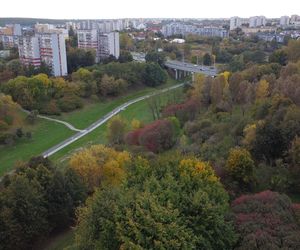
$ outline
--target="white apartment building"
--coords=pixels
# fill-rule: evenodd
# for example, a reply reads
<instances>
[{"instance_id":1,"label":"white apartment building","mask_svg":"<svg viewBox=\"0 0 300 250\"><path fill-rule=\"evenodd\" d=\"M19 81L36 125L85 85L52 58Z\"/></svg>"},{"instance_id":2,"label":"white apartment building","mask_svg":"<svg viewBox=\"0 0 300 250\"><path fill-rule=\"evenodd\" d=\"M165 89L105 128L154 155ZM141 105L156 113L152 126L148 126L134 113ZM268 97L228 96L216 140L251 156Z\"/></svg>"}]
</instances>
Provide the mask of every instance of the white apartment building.
<instances>
[{"instance_id":1,"label":"white apartment building","mask_svg":"<svg viewBox=\"0 0 300 250\"><path fill-rule=\"evenodd\" d=\"M99 33L98 36L98 48L96 54L96 62L98 62L112 55L118 59L120 55L119 32L111 32L109 33Z\"/></svg>"},{"instance_id":2,"label":"white apartment building","mask_svg":"<svg viewBox=\"0 0 300 250\"><path fill-rule=\"evenodd\" d=\"M77 31L78 37L78 47L84 49L94 49L96 52L96 61L97 63L111 55L116 56L114 57L119 58L120 52L119 37L119 33L115 32L103 33L102 30L92 29L90 30L79 30Z\"/></svg>"},{"instance_id":3,"label":"white apartment building","mask_svg":"<svg viewBox=\"0 0 300 250\"><path fill-rule=\"evenodd\" d=\"M266 25L266 17L262 16L253 16L255 17L250 17L249 20L249 27L252 28L261 27Z\"/></svg>"},{"instance_id":4,"label":"white apartment building","mask_svg":"<svg viewBox=\"0 0 300 250\"><path fill-rule=\"evenodd\" d=\"M231 17L230 20L230 30L233 30L241 26L242 24L242 19L240 17L234 16L236 17Z\"/></svg>"},{"instance_id":5,"label":"white apartment building","mask_svg":"<svg viewBox=\"0 0 300 250\"><path fill-rule=\"evenodd\" d=\"M88 30L79 30L77 31L78 39L78 47L84 49L95 49L95 51L98 47L98 33L97 29L90 29Z\"/></svg>"},{"instance_id":6,"label":"white apartment building","mask_svg":"<svg viewBox=\"0 0 300 250\"><path fill-rule=\"evenodd\" d=\"M38 34L39 38L39 42L40 50L41 61L43 61L48 65L51 67L53 75L56 76L64 76L68 74L67 67L67 59L66 52L65 39L63 34L48 33Z\"/></svg>"},{"instance_id":7,"label":"white apartment building","mask_svg":"<svg viewBox=\"0 0 300 250\"><path fill-rule=\"evenodd\" d=\"M63 34L47 33L43 33L33 36L26 36L20 37L18 46L19 50L19 57L21 62L26 65L32 65L36 67L40 66L42 61L46 63L52 70L52 74L55 76L64 76L68 74L67 69L66 49L65 44L65 40Z\"/></svg>"},{"instance_id":8,"label":"white apartment building","mask_svg":"<svg viewBox=\"0 0 300 250\"><path fill-rule=\"evenodd\" d=\"M39 67L41 63L41 59L39 45L39 38L34 36L24 36L19 38L19 42L18 46L19 52L19 58L22 63L26 65L32 65L35 67Z\"/></svg>"},{"instance_id":9,"label":"white apartment building","mask_svg":"<svg viewBox=\"0 0 300 250\"><path fill-rule=\"evenodd\" d=\"M280 26L285 27L289 25L290 21L290 20L289 16L281 16L280 19Z\"/></svg>"}]
</instances>

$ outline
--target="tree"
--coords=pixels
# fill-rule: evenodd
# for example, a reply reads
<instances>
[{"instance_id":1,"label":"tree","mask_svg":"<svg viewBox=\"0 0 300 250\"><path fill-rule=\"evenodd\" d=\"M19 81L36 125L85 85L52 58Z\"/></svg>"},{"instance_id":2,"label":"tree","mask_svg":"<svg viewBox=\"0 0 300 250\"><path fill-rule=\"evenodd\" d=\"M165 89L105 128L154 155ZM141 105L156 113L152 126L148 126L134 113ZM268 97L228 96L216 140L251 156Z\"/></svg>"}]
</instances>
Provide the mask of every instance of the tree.
<instances>
[{"instance_id":1,"label":"tree","mask_svg":"<svg viewBox=\"0 0 300 250\"><path fill-rule=\"evenodd\" d=\"M226 170L234 180L238 181L240 184L249 185L252 181L253 183L254 175L254 166L255 168L254 162L250 154L246 149L239 148L235 148L230 150L228 158L226 164Z\"/></svg>"},{"instance_id":2,"label":"tree","mask_svg":"<svg viewBox=\"0 0 300 250\"><path fill-rule=\"evenodd\" d=\"M81 204L86 197L85 191L80 181L77 177L57 171L52 165L50 161L41 157L31 158L28 163L21 164L14 173L6 177L6 180L2 184L0 192L0 231L1 249L5 250L22 249L31 249L34 244L46 236L54 230L64 229L70 225L70 223L74 218L76 206Z\"/></svg>"},{"instance_id":3,"label":"tree","mask_svg":"<svg viewBox=\"0 0 300 250\"><path fill-rule=\"evenodd\" d=\"M269 62L274 63L278 63L283 66L285 66L287 63L288 58L287 53L283 50L277 50L275 51L271 54L269 58Z\"/></svg>"},{"instance_id":4,"label":"tree","mask_svg":"<svg viewBox=\"0 0 300 250\"><path fill-rule=\"evenodd\" d=\"M167 81L167 75L165 71L156 63L147 63L145 69L144 76L143 76L145 84L148 86L153 87L163 84Z\"/></svg>"},{"instance_id":5,"label":"tree","mask_svg":"<svg viewBox=\"0 0 300 250\"><path fill-rule=\"evenodd\" d=\"M289 39L288 45L286 49L286 52L289 60L293 62L297 62L300 58L300 41L298 40Z\"/></svg>"},{"instance_id":6,"label":"tree","mask_svg":"<svg viewBox=\"0 0 300 250\"><path fill-rule=\"evenodd\" d=\"M270 92L269 88L269 84L266 80L262 79L264 80L260 80L257 86L256 93L256 99L263 99L267 97L268 97L268 96Z\"/></svg>"},{"instance_id":7,"label":"tree","mask_svg":"<svg viewBox=\"0 0 300 250\"><path fill-rule=\"evenodd\" d=\"M91 50L86 50L78 48L73 48L69 47L67 51L67 62L68 72L71 73L77 70L81 67L90 66L94 64L95 64L95 51Z\"/></svg>"},{"instance_id":8,"label":"tree","mask_svg":"<svg viewBox=\"0 0 300 250\"><path fill-rule=\"evenodd\" d=\"M121 51L120 55L118 59L118 60L120 63L124 63L133 61L133 58L130 52L126 51Z\"/></svg>"},{"instance_id":9,"label":"tree","mask_svg":"<svg viewBox=\"0 0 300 250\"><path fill-rule=\"evenodd\" d=\"M205 53L203 57L203 64L207 66L210 66L212 64L212 60L210 54L209 53Z\"/></svg>"},{"instance_id":10,"label":"tree","mask_svg":"<svg viewBox=\"0 0 300 250\"><path fill-rule=\"evenodd\" d=\"M76 154L71 157L69 164L72 170L73 169L77 175L78 174L88 188L88 192L92 193L94 189L104 183L114 186L119 184L125 176L125 172L124 165L130 161L130 156L128 152L118 152L113 149L106 147L102 145L94 145L87 149L83 150Z\"/></svg>"},{"instance_id":11,"label":"tree","mask_svg":"<svg viewBox=\"0 0 300 250\"><path fill-rule=\"evenodd\" d=\"M287 146L284 137L283 132L281 129L270 122L266 122L259 125L256 129L256 135L255 139L251 148L252 155L257 159L266 159L269 163L273 163L274 160L280 158L283 154Z\"/></svg>"},{"instance_id":12,"label":"tree","mask_svg":"<svg viewBox=\"0 0 300 250\"><path fill-rule=\"evenodd\" d=\"M93 198L88 202L86 207L79 210L79 225L76 234L77 246L81 249L94 249L98 248L105 249L231 249L236 241L232 226L224 218L228 208L228 197L209 164L193 158L181 158L175 154L157 158L150 162L139 157L133 160L128 166L127 180L118 188L104 187L96 192Z\"/></svg>"},{"instance_id":13,"label":"tree","mask_svg":"<svg viewBox=\"0 0 300 250\"><path fill-rule=\"evenodd\" d=\"M127 89L127 83L126 81L122 79L118 79L116 80L113 76L109 76L105 74L102 78L99 87L98 87L101 94L101 95L105 96L112 95L117 95Z\"/></svg>"},{"instance_id":14,"label":"tree","mask_svg":"<svg viewBox=\"0 0 300 250\"><path fill-rule=\"evenodd\" d=\"M124 143L124 138L127 128L127 121L122 118L118 115L116 116L115 116L109 120L107 128L107 134L108 142L112 145L116 144L118 145Z\"/></svg>"},{"instance_id":15,"label":"tree","mask_svg":"<svg viewBox=\"0 0 300 250\"><path fill-rule=\"evenodd\" d=\"M145 57L146 62L149 62L158 63L163 69L164 65L164 64L166 60L165 54L163 52L159 52L153 51L152 52L148 52Z\"/></svg>"},{"instance_id":16,"label":"tree","mask_svg":"<svg viewBox=\"0 0 300 250\"><path fill-rule=\"evenodd\" d=\"M300 229L296 218L292 208L292 204L290 200L286 195L269 191L265 191L257 194L243 195L232 202L232 208L236 229L240 236L236 249L286 249L284 248L297 249L300 247Z\"/></svg>"}]
</instances>

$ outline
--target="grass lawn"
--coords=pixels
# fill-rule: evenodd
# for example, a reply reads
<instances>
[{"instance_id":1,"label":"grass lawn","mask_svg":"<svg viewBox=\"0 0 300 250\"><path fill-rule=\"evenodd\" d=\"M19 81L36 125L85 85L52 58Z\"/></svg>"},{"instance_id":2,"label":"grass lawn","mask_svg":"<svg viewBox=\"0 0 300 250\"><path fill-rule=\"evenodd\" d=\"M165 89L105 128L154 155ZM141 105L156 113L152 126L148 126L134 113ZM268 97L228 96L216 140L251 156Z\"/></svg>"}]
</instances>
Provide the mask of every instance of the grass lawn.
<instances>
[{"instance_id":1,"label":"grass lawn","mask_svg":"<svg viewBox=\"0 0 300 250\"><path fill-rule=\"evenodd\" d=\"M1 176L14 168L15 164L19 161L27 161L33 156L38 155L67 138L73 135L75 132L70 130L61 124L50 121L39 119L37 124L33 126L25 126L24 131L32 131L32 139L22 139L13 146L0 147L0 176ZM87 104L85 107L79 110L59 116L58 119L64 120L69 122L78 128L84 128L97 120L102 116L110 111L114 108L129 100L157 90L153 88L146 88L144 89L135 91L116 99L104 102L96 102ZM105 139L104 134L105 128L101 126L99 129L90 134L66 148L58 153L61 158L65 152L78 148L96 138L95 143L105 143ZM167 84L160 86L160 88L165 88L176 83L174 80L169 79Z\"/></svg>"},{"instance_id":2,"label":"grass lawn","mask_svg":"<svg viewBox=\"0 0 300 250\"><path fill-rule=\"evenodd\" d=\"M70 123L77 128L81 129L85 128L97 120L102 116L109 112L118 106L124 103L129 100L142 96L162 88L165 88L169 86L173 85L177 82L169 78L167 83L158 87L159 88L153 88L147 87L141 90L135 91L124 95L110 100L102 101L87 102L82 109L74 111L69 113L65 113L59 116L54 116L55 118L66 121Z\"/></svg>"},{"instance_id":3,"label":"grass lawn","mask_svg":"<svg viewBox=\"0 0 300 250\"><path fill-rule=\"evenodd\" d=\"M41 119L39 119L36 125L32 126L26 126L24 131L32 131L32 139L23 138L19 141L13 146L6 146L0 148L0 176L1 176L12 169L18 161L26 161L32 157L40 154L52 146L73 135L75 132L70 130L61 124Z\"/></svg>"},{"instance_id":4,"label":"grass lawn","mask_svg":"<svg viewBox=\"0 0 300 250\"><path fill-rule=\"evenodd\" d=\"M74 153L79 150L90 145L97 144L104 144L107 142L106 138L106 134L107 124L105 123L104 125L99 127L92 132L83 137L59 151L49 158L54 161L59 163L64 162ZM148 123L153 120L152 115L148 106L147 100L143 100L130 106L120 113L120 116L124 118L130 122L134 118L144 122L144 123ZM163 107L167 102L176 98L177 100L182 97L182 88L176 89L160 95L160 102Z\"/></svg>"}]
</instances>

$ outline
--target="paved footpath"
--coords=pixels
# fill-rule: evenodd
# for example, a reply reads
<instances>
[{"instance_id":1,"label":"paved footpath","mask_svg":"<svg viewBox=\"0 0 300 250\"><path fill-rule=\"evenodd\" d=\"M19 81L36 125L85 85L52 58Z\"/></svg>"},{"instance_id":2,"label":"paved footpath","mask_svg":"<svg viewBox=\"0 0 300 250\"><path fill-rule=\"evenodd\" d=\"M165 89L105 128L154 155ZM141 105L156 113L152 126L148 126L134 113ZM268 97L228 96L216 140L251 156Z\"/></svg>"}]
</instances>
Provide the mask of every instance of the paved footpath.
<instances>
[{"instance_id":1,"label":"paved footpath","mask_svg":"<svg viewBox=\"0 0 300 250\"><path fill-rule=\"evenodd\" d=\"M56 145L52 147L46 151L41 155L45 158L46 158L52 155L74 142L95 130L97 128L102 125L114 116L124 110L129 106L138 102L159 94L178 88L183 86L184 84L185 83L181 83L158 91L156 91L150 94L136 98L130 101L124 103L105 115L95 122L83 130L79 130L72 126L72 125L62 121L46 117L39 117L44 119L53 120L62 123L67 126L71 129L72 127L72 130L78 131L78 133Z\"/></svg>"}]
</instances>

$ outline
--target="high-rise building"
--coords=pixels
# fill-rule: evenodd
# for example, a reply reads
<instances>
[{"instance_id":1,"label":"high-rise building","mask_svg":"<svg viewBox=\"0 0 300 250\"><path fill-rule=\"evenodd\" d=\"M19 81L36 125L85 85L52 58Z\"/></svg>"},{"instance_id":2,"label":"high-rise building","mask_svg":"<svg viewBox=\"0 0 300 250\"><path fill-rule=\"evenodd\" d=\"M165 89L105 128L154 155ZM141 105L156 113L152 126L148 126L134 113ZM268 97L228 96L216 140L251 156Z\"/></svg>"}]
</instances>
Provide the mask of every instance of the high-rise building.
<instances>
[{"instance_id":1,"label":"high-rise building","mask_svg":"<svg viewBox=\"0 0 300 250\"><path fill-rule=\"evenodd\" d=\"M28 65L32 65L35 67L39 67L41 63L41 59L39 45L39 38L34 36L23 36L19 38L18 50L19 48L19 58L22 63L28 66Z\"/></svg>"},{"instance_id":2,"label":"high-rise building","mask_svg":"<svg viewBox=\"0 0 300 250\"><path fill-rule=\"evenodd\" d=\"M32 65L35 67L39 67L41 64L41 62L45 62L51 69L54 76L62 76L67 75L67 64L66 53L65 40L63 34L47 33L41 33L34 36L26 36L20 37L18 46L19 50L19 54L20 60L23 64L28 65Z\"/></svg>"},{"instance_id":3,"label":"high-rise building","mask_svg":"<svg viewBox=\"0 0 300 250\"><path fill-rule=\"evenodd\" d=\"M66 52L65 39L63 34L47 33L43 33L38 35L39 37L39 41L40 51L41 61L43 61L48 65L51 67L53 75L56 76L63 76L68 74L67 69L67 63Z\"/></svg>"},{"instance_id":4,"label":"high-rise building","mask_svg":"<svg viewBox=\"0 0 300 250\"><path fill-rule=\"evenodd\" d=\"M77 31L78 37L78 47L84 49L94 49L96 52L96 61L97 63L111 55L116 56L114 57L119 58L120 52L119 37L119 33L115 32L103 33L102 30L92 29L90 30L79 30Z\"/></svg>"},{"instance_id":5,"label":"high-rise building","mask_svg":"<svg viewBox=\"0 0 300 250\"><path fill-rule=\"evenodd\" d=\"M119 35L119 33L117 32L111 32L109 33L99 33L98 36L98 48L96 54L96 60L97 62L101 61L106 58L112 55L118 59L120 55Z\"/></svg>"},{"instance_id":6,"label":"high-rise building","mask_svg":"<svg viewBox=\"0 0 300 250\"><path fill-rule=\"evenodd\" d=\"M78 39L78 46L79 48L88 49L95 49L95 51L98 47L98 30L96 29L91 29L87 30L79 30L77 31Z\"/></svg>"},{"instance_id":7,"label":"high-rise building","mask_svg":"<svg viewBox=\"0 0 300 250\"><path fill-rule=\"evenodd\" d=\"M242 21L240 17L234 16L236 17L231 17L230 20L230 30L233 30L240 27L242 25Z\"/></svg>"},{"instance_id":8,"label":"high-rise building","mask_svg":"<svg viewBox=\"0 0 300 250\"><path fill-rule=\"evenodd\" d=\"M266 25L266 18L263 16L253 16L255 17L250 17L249 20L249 26L250 28L261 27Z\"/></svg>"},{"instance_id":9,"label":"high-rise building","mask_svg":"<svg viewBox=\"0 0 300 250\"><path fill-rule=\"evenodd\" d=\"M280 19L280 26L285 27L289 25L290 21L290 20L289 16L281 16Z\"/></svg>"}]
</instances>

